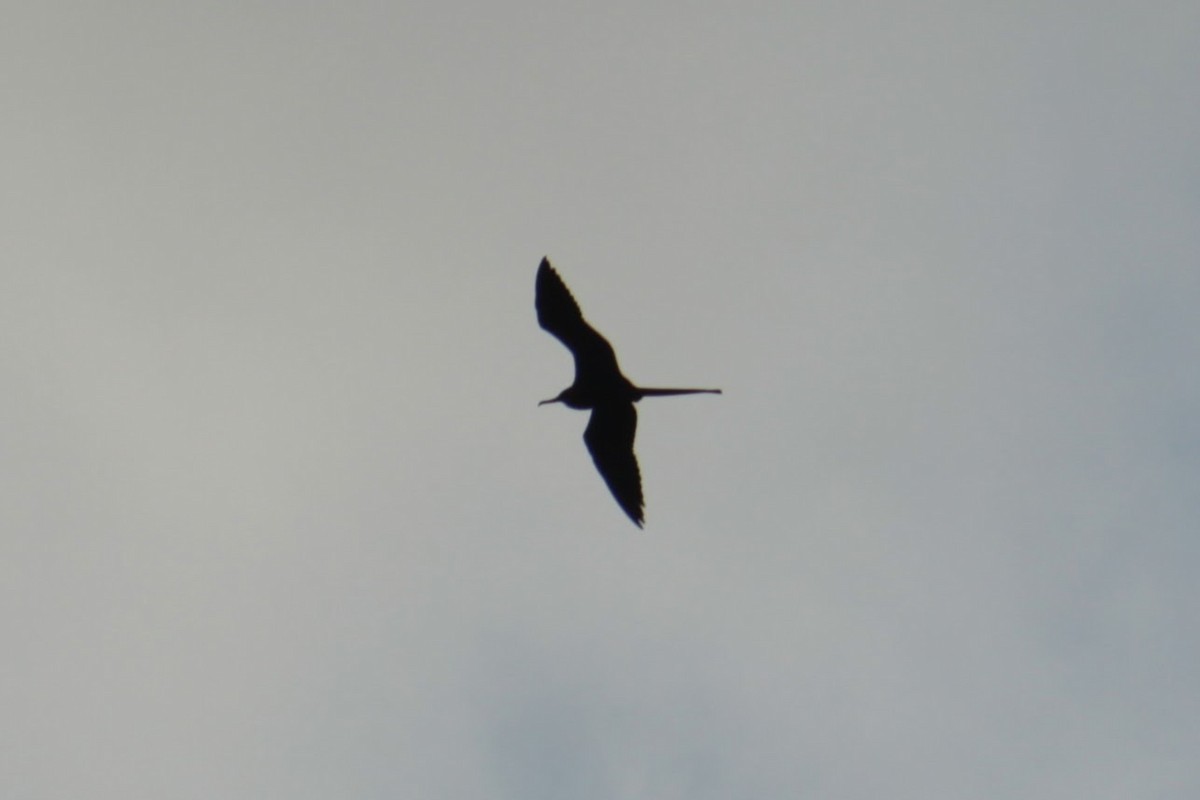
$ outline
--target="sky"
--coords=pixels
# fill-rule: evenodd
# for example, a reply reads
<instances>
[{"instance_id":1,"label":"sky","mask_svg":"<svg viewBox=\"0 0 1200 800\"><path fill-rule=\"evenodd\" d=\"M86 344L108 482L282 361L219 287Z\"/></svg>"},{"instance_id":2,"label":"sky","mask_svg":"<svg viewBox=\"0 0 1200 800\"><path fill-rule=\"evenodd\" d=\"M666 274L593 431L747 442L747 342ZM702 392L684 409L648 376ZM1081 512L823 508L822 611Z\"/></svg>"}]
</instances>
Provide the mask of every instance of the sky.
<instances>
[{"instance_id":1,"label":"sky","mask_svg":"<svg viewBox=\"0 0 1200 800\"><path fill-rule=\"evenodd\" d=\"M1200 8L1193 2L627 3L19 2L0 29L0 215L0 644L0 795L16 798L495 798L1180 799L1200 796L1200 542L1200 224ZM571 382L570 354L535 324L533 275L547 254L635 383L723 387L722 397L649 398L638 406L647 529L638 532L612 500L583 447L584 413L535 405Z\"/></svg>"}]
</instances>

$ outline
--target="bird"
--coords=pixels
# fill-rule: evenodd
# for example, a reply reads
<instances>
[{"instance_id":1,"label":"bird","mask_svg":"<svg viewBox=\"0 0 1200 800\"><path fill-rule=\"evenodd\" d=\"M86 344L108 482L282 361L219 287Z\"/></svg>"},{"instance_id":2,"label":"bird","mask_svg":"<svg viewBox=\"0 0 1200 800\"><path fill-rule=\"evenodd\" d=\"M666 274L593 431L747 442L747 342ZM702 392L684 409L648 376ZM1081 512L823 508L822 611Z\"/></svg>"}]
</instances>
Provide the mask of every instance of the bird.
<instances>
[{"instance_id":1,"label":"bird","mask_svg":"<svg viewBox=\"0 0 1200 800\"><path fill-rule=\"evenodd\" d=\"M585 320L578 304L548 258L544 256L538 268L535 285L535 307L539 325L565 345L574 356L575 372L574 382L555 397L539 402L540 406L559 402L573 409L591 409L591 416L582 437L596 467L618 504L640 530L645 523L644 500L638 463L634 451L637 416L634 404L645 397L696 394L722 394L720 389L638 387L622 374L612 345Z\"/></svg>"}]
</instances>

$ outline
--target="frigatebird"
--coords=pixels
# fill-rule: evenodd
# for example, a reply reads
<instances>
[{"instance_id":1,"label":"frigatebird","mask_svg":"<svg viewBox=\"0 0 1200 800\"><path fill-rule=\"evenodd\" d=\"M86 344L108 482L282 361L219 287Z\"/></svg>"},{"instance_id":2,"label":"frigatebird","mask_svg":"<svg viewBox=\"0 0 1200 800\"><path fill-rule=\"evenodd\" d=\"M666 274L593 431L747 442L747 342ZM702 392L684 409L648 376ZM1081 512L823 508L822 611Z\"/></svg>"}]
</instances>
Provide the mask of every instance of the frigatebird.
<instances>
[{"instance_id":1,"label":"frigatebird","mask_svg":"<svg viewBox=\"0 0 1200 800\"><path fill-rule=\"evenodd\" d=\"M704 393L721 394L721 389L648 388L636 386L620 372L612 345L585 321L578 305L562 279L547 259L543 258L537 271L535 304L539 325L562 342L573 354L575 365L575 381L555 397L540 402L538 406L559 402L571 408L593 410L583 438L596 467L619 505L640 529L644 523L644 502L639 469L633 448L638 416L633 404L644 397Z\"/></svg>"}]
</instances>

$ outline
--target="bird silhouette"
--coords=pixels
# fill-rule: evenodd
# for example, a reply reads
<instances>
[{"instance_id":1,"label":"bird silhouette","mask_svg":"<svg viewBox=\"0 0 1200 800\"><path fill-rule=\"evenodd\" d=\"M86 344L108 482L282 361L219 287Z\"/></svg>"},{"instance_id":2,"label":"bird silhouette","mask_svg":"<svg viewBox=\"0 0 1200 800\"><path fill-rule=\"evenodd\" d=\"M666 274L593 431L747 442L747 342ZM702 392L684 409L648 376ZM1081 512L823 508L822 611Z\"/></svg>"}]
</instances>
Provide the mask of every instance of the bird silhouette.
<instances>
[{"instance_id":1,"label":"bird silhouette","mask_svg":"<svg viewBox=\"0 0 1200 800\"><path fill-rule=\"evenodd\" d=\"M644 501L638 464L634 452L637 415L633 404L645 397L704 393L721 394L721 389L644 388L636 386L621 373L612 345L586 322L576 301L547 258L543 258L537 271L535 304L539 325L562 342L573 354L575 365L575 381L555 397L540 402L538 406L559 402L571 408L593 410L583 438L595 465L619 505L640 529L644 523Z\"/></svg>"}]
</instances>

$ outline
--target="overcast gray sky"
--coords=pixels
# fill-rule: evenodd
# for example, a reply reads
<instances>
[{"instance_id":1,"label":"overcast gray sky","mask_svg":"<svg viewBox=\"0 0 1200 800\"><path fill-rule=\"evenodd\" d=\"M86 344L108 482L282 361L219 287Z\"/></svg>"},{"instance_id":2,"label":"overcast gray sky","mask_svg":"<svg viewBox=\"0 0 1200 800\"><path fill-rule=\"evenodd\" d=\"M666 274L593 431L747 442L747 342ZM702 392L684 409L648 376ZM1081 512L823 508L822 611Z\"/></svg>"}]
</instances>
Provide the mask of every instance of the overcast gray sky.
<instances>
[{"instance_id":1,"label":"overcast gray sky","mask_svg":"<svg viewBox=\"0 0 1200 800\"><path fill-rule=\"evenodd\" d=\"M2 258L0 262L0 795L13 798L688 798L1062 798L1190 800L1200 795L1200 479L1200 7L1193 2L521 3L17 3L0 29ZM724 387L725 396L643 401L638 442L647 499L647 530L632 527L596 475L581 441L585 414L534 405L571 382L570 355L534 322L533 273L547 253L635 382Z\"/></svg>"}]
</instances>

